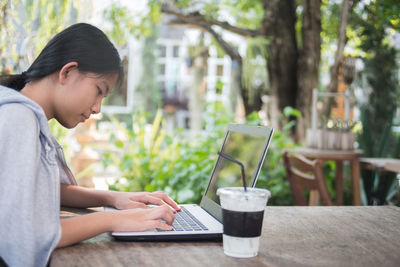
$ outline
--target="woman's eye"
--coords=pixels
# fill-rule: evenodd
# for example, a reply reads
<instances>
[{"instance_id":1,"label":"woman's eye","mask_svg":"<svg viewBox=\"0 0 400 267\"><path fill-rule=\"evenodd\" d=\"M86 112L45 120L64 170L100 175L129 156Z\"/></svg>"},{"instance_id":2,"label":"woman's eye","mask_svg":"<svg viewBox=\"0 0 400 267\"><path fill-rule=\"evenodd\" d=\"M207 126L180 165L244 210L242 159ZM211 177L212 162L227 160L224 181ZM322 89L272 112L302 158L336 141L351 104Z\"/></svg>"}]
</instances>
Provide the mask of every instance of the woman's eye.
<instances>
[{"instance_id":1,"label":"woman's eye","mask_svg":"<svg viewBox=\"0 0 400 267\"><path fill-rule=\"evenodd\" d=\"M97 86L98 94L98 95L102 95L103 94L102 90L98 87Z\"/></svg>"}]
</instances>

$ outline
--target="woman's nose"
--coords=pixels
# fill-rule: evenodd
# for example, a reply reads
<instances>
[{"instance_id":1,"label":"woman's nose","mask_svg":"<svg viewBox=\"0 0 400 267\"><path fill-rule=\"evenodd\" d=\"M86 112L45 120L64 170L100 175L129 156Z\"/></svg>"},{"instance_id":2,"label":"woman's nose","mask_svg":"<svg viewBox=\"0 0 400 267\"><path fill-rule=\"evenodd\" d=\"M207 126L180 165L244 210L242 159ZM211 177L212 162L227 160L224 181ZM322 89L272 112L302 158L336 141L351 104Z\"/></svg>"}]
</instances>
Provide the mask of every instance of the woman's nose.
<instances>
[{"instance_id":1,"label":"woman's nose","mask_svg":"<svg viewBox=\"0 0 400 267\"><path fill-rule=\"evenodd\" d=\"M103 99L99 98L98 98L95 103L92 107L91 110L93 115L94 114L100 113L101 109L101 100Z\"/></svg>"}]
</instances>

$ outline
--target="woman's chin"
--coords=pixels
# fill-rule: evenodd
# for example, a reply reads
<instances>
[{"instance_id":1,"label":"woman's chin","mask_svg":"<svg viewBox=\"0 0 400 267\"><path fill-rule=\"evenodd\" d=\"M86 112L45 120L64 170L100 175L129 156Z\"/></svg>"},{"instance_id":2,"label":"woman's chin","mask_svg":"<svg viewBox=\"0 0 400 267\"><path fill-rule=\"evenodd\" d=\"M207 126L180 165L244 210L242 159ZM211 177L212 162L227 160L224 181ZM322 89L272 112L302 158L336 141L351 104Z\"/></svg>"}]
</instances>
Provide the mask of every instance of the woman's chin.
<instances>
[{"instance_id":1,"label":"woman's chin","mask_svg":"<svg viewBox=\"0 0 400 267\"><path fill-rule=\"evenodd\" d=\"M68 122L64 122L58 121L62 126L68 129L71 129L76 127L80 122L74 122L72 123Z\"/></svg>"}]
</instances>

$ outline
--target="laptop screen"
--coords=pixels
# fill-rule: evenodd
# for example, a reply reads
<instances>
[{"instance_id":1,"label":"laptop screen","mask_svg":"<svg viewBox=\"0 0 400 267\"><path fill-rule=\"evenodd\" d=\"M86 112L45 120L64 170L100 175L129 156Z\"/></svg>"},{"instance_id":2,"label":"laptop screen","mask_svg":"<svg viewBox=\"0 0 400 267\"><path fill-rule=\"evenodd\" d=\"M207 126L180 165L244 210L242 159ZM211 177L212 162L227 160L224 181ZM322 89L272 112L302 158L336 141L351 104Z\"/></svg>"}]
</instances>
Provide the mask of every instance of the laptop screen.
<instances>
[{"instance_id":1,"label":"laptop screen","mask_svg":"<svg viewBox=\"0 0 400 267\"><path fill-rule=\"evenodd\" d=\"M233 131L228 130L221 151L224 155L241 163L244 166L246 185L250 187L253 186L260 170L263 160L265 156L270 134L271 134L273 129L265 128L266 132L263 136L253 134ZM225 157L219 156L215 165L210 182L206 191L205 196L220 205L219 198L216 194L217 189L221 187L238 187L243 186L241 169L240 165Z\"/></svg>"}]
</instances>

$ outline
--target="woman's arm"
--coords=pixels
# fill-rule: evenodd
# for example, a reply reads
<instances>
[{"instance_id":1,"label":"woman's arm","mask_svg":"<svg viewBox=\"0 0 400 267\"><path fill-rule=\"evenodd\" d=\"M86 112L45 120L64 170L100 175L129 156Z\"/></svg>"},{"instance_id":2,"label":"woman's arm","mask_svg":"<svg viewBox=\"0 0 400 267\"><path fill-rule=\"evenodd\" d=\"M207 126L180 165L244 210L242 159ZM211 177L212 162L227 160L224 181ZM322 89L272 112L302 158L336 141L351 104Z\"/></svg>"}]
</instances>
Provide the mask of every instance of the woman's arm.
<instances>
[{"instance_id":1,"label":"woman's arm","mask_svg":"<svg viewBox=\"0 0 400 267\"><path fill-rule=\"evenodd\" d=\"M147 192L122 192L98 190L85 188L78 186L61 184L61 205L66 206L81 208L105 206L111 206L120 209L147 208L146 204L161 205L168 205L174 210L180 210L180 207L166 194L160 191L151 193Z\"/></svg>"},{"instance_id":2,"label":"woman's arm","mask_svg":"<svg viewBox=\"0 0 400 267\"><path fill-rule=\"evenodd\" d=\"M82 187L73 185L61 184L60 190L61 204L63 206L73 207L80 208L94 207L105 206L112 206L111 202L112 202L110 191L96 190Z\"/></svg>"},{"instance_id":3,"label":"woman's arm","mask_svg":"<svg viewBox=\"0 0 400 267\"><path fill-rule=\"evenodd\" d=\"M154 228L157 228L165 230L172 230L171 225L174 219L174 211L167 205L163 205L158 207L145 209L136 209L108 212L98 212L71 218L61 220L61 224L62 234L61 239L57 247L63 247L85 240L102 233L112 231L143 231ZM164 223L160 220L163 220L167 223Z\"/></svg>"}]
</instances>

